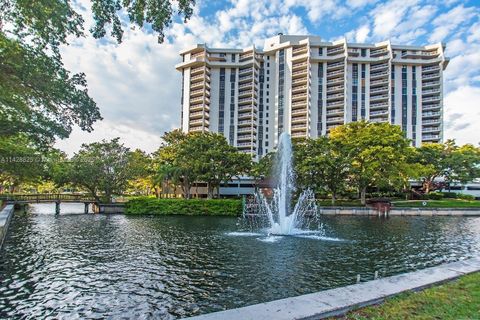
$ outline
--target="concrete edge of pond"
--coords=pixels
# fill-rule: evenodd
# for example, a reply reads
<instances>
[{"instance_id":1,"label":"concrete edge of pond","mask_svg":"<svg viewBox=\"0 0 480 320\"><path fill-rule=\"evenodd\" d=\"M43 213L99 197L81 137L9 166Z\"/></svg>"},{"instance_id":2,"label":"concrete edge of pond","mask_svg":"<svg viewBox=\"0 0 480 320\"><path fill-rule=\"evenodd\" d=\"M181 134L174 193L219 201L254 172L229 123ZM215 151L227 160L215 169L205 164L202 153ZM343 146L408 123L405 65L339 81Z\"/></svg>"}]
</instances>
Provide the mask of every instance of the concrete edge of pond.
<instances>
[{"instance_id":1,"label":"concrete edge of pond","mask_svg":"<svg viewBox=\"0 0 480 320\"><path fill-rule=\"evenodd\" d=\"M389 209L388 216L480 216L480 208L426 208L428 207L420 208L394 208ZM322 215L357 215L378 216L379 214L383 216L384 214L373 208L357 207L321 207L318 212Z\"/></svg>"},{"instance_id":2,"label":"concrete edge of pond","mask_svg":"<svg viewBox=\"0 0 480 320\"><path fill-rule=\"evenodd\" d=\"M2 211L0 213L0 249L2 248L4 240L6 236L10 222L14 212L14 205L9 204L11 205L6 205Z\"/></svg>"},{"instance_id":3,"label":"concrete edge of pond","mask_svg":"<svg viewBox=\"0 0 480 320\"><path fill-rule=\"evenodd\" d=\"M382 302L386 298L394 296L407 291L416 291L455 279L463 275L480 271L480 256L471 259L445 264L412 272L371 281L294 297L277 300L245 307L196 316L187 319L194 320L218 320L222 319L237 320L265 320L275 319L280 320L303 319L318 319L342 315L351 310Z\"/></svg>"}]
</instances>

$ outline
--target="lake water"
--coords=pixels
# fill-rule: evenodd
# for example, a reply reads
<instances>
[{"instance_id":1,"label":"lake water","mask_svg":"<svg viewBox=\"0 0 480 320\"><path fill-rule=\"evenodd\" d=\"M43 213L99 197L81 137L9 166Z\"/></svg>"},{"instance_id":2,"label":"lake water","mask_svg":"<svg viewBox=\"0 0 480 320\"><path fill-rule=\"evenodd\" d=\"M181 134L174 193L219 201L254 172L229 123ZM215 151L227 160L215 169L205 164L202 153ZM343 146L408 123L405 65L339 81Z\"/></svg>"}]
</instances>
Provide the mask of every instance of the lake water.
<instances>
[{"instance_id":1,"label":"lake water","mask_svg":"<svg viewBox=\"0 0 480 320\"><path fill-rule=\"evenodd\" d=\"M480 252L480 218L468 217L393 217L386 219L374 217L322 217L326 238L304 237L266 237L262 235L238 233L237 218L164 216L83 215L83 205L62 205L62 214L54 216L54 205L34 205L29 213L15 213L5 245L0 254L0 318L102 318L173 319L248 305L355 283L358 274L365 280L373 279L376 270L381 277L468 258Z\"/></svg>"}]
</instances>

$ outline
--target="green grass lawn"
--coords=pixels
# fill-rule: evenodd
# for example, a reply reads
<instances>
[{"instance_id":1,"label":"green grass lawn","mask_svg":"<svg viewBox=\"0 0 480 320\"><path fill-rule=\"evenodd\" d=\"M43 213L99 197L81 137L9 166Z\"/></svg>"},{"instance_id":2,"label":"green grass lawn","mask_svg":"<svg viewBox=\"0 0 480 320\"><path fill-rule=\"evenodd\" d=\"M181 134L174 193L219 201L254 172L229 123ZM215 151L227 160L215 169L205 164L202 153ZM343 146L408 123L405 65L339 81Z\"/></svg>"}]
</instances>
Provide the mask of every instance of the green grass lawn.
<instances>
[{"instance_id":1,"label":"green grass lawn","mask_svg":"<svg viewBox=\"0 0 480 320\"><path fill-rule=\"evenodd\" d=\"M392 202L394 207L418 207L429 208L427 207L434 208L452 208L456 207L461 208L480 208L480 201L476 200L449 199L444 199L440 200L424 200L427 204L423 207L423 200L407 201L396 201Z\"/></svg>"},{"instance_id":2,"label":"green grass lawn","mask_svg":"<svg viewBox=\"0 0 480 320\"><path fill-rule=\"evenodd\" d=\"M431 288L418 292L405 293L390 299L380 305L368 307L351 312L344 316L336 319L360 320L361 319L441 319L469 319L476 320L480 319L480 272L462 277L452 282Z\"/></svg>"}]
</instances>

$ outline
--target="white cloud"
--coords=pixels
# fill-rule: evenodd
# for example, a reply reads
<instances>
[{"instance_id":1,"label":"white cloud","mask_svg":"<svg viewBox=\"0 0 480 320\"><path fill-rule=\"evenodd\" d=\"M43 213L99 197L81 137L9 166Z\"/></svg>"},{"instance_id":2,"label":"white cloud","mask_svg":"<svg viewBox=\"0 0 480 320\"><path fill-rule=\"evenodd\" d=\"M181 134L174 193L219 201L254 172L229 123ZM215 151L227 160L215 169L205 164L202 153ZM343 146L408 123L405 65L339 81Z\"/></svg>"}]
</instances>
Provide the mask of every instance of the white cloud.
<instances>
[{"instance_id":1,"label":"white cloud","mask_svg":"<svg viewBox=\"0 0 480 320\"><path fill-rule=\"evenodd\" d=\"M474 7L466 7L462 4L452 9L446 13L440 15L433 20L433 25L435 28L433 32L430 36L428 41L435 42L445 41L446 38L463 23L468 21L478 14L478 10Z\"/></svg>"},{"instance_id":2,"label":"white cloud","mask_svg":"<svg viewBox=\"0 0 480 320\"><path fill-rule=\"evenodd\" d=\"M419 0L393 0L377 6L371 13L371 15L374 21L373 34L379 39L386 39L393 34L398 34L399 30L398 31L397 27L402 21L407 13L409 8L414 6L418 4Z\"/></svg>"},{"instance_id":3,"label":"white cloud","mask_svg":"<svg viewBox=\"0 0 480 320\"><path fill-rule=\"evenodd\" d=\"M480 120L480 110L479 106L480 96L480 87L463 86L447 94L444 101L445 109L444 120L445 118L445 126L444 139L455 139L459 145L460 144L471 143L477 145L480 143L480 136L477 124Z\"/></svg>"},{"instance_id":4,"label":"white cloud","mask_svg":"<svg viewBox=\"0 0 480 320\"><path fill-rule=\"evenodd\" d=\"M370 31L370 29L368 25L364 25L357 30L355 34L355 41L360 43L365 42L368 38Z\"/></svg>"}]
</instances>

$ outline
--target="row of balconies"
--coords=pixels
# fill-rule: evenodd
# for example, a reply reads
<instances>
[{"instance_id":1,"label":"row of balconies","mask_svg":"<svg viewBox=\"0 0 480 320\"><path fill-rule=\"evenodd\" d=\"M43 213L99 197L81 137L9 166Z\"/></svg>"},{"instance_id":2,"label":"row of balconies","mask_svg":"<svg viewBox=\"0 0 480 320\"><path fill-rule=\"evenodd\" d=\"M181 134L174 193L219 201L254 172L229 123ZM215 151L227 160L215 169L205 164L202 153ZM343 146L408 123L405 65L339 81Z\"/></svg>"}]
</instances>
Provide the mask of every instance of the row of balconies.
<instances>
[{"instance_id":1,"label":"row of balconies","mask_svg":"<svg viewBox=\"0 0 480 320\"><path fill-rule=\"evenodd\" d=\"M379 117L377 118L373 118L369 119L369 122L375 123L379 123L388 122L388 116L387 118L383 117Z\"/></svg>"},{"instance_id":2,"label":"row of balconies","mask_svg":"<svg viewBox=\"0 0 480 320\"><path fill-rule=\"evenodd\" d=\"M382 110L380 111L374 111L370 112L370 116L386 115L388 115L388 110Z\"/></svg>"},{"instance_id":3,"label":"row of balconies","mask_svg":"<svg viewBox=\"0 0 480 320\"><path fill-rule=\"evenodd\" d=\"M381 92L388 91L389 87L388 89L388 85L387 87L381 87L373 89L370 90L370 94L371 93Z\"/></svg>"},{"instance_id":4,"label":"row of balconies","mask_svg":"<svg viewBox=\"0 0 480 320\"><path fill-rule=\"evenodd\" d=\"M334 68L340 67L344 67L344 62L343 60L338 62L333 63L329 63L327 66L327 70L336 69Z\"/></svg>"},{"instance_id":5,"label":"row of balconies","mask_svg":"<svg viewBox=\"0 0 480 320\"><path fill-rule=\"evenodd\" d=\"M292 110L291 114L304 114L308 112L307 109L303 108L304 109L298 109Z\"/></svg>"},{"instance_id":6,"label":"row of balconies","mask_svg":"<svg viewBox=\"0 0 480 320\"><path fill-rule=\"evenodd\" d=\"M239 71L239 75L251 72L253 71L253 69L251 66L250 68L240 69Z\"/></svg>"},{"instance_id":7,"label":"row of balconies","mask_svg":"<svg viewBox=\"0 0 480 320\"><path fill-rule=\"evenodd\" d=\"M440 69L441 68L437 65L433 65L435 66L427 66L422 68L422 71L426 72L433 71L439 71Z\"/></svg>"},{"instance_id":8,"label":"row of balconies","mask_svg":"<svg viewBox=\"0 0 480 320\"><path fill-rule=\"evenodd\" d=\"M341 98L343 99L344 97L344 93L338 93L336 94L331 94L327 95L327 100L331 100Z\"/></svg>"},{"instance_id":9,"label":"row of balconies","mask_svg":"<svg viewBox=\"0 0 480 320\"><path fill-rule=\"evenodd\" d=\"M209 98L204 96L200 96L200 97L193 98L189 100L190 102L190 104L201 103L201 102L206 103L210 103L210 99Z\"/></svg>"},{"instance_id":10,"label":"row of balconies","mask_svg":"<svg viewBox=\"0 0 480 320\"><path fill-rule=\"evenodd\" d=\"M381 103L376 103L370 104L370 109L384 108L388 107L388 102L379 102Z\"/></svg>"},{"instance_id":11,"label":"row of balconies","mask_svg":"<svg viewBox=\"0 0 480 320\"><path fill-rule=\"evenodd\" d=\"M423 112L422 115L422 117L434 117L439 116L442 114L439 112Z\"/></svg>"},{"instance_id":12,"label":"row of balconies","mask_svg":"<svg viewBox=\"0 0 480 320\"><path fill-rule=\"evenodd\" d=\"M424 141L437 140L441 137L438 135L422 135L422 140Z\"/></svg>"},{"instance_id":13,"label":"row of balconies","mask_svg":"<svg viewBox=\"0 0 480 320\"><path fill-rule=\"evenodd\" d=\"M439 109L440 107L440 105L438 104L434 104L430 105L423 105L422 110L426 111L427 110L432 110Z\"/></svg>"},{"instance_id":14,"label":"row of balconies","mask_svg":"<svg viewBox=\"0 0 480 320\"><path fill-rule=\"evenodd\" d=\"M426 95L434 93L434 94L438 94L440 93L440 89L438 88L433 88L435 89L422 90L422 95Z\"/></svg>"},{"instance_id":15,"label":"row of balconies","mask_svg":"<svg viewBox=\"0 0 480 320\"><path fill-rule=\"evenodd\" d=\"M339 91L341 90L342 91L344 90L344 86L342 85L338 86L327 87L327 93Z\"/></svg>"},{"instance_id":16,"label":"row of balconies","mask_svg":"<svg viewBox=\"0 0 480 320\"><path fill-rule=\"evenodd\" d=\"M370 86L380 85L388 83L389 80L387 79L382 79L378 80L372 81L370 83Z\"/></svg>"},{"instance_id":17,"label":"row of balconies","mask_svg":"<svg viewBox=\"0 0 480 320\"><path fill-rule=\"evenodd\" d=\"M200 124L209 125L209 121L206 119L200 119L196 120L192 120L189 122L191 125Z\"/></svg>"},{"instance_id":18,"label":"row of balconies","mask_svg":"<svg viewBox=\"0 0 480 320\"><path fill-rule=\"evenodd\" d=\"M333 114L343 114L344 110L342 109L330 109L332 110L327 110L326 114L328 115Z\"/></svg>"},{"instance_id":19,"label":"row of balconies","mask_svg":"<svg viewBox=\"0 0 480 320\"><path fill-rule=\"evenodd\" d=\"M335 71L327 72L327 77L329 77L339 75L343 75L344 71L345 70L337 70Z\"/></svg>"},{"instance_id":20,"label":"row of balconies","mask_svg":"<svg viewBox=\"0 0 480 320\"><path fill-rule=\"evenodd\" d=\"M424 87L428 87L439 86L440 84L440 82L438 81L429 81L427 82L423 82L422 85Z\"/></svg>"},{"instance_id":21,"label":"row of balconies","mask_svg":"<svg viewBox=\"0 0 480 320\"><path fill-rule=\"evenodd\" d=\"M370 101L374 101L388 99L389 97L389 95L387 94L385 95L374 95L370 96Z\"/></svg>"}]
</instances>

